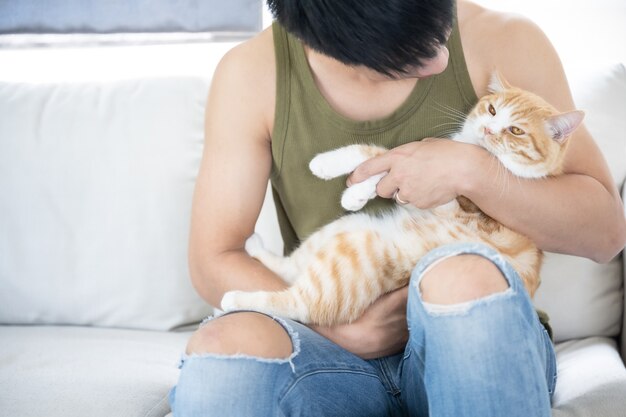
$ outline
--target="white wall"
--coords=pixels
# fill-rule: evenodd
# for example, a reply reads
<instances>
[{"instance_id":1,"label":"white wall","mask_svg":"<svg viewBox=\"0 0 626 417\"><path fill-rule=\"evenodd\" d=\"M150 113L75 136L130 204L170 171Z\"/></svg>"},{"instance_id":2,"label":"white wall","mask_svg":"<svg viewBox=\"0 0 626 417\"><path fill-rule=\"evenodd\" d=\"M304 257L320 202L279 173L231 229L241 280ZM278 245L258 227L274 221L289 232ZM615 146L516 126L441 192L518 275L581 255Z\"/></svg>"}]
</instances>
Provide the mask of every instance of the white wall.
<instances>
[{"instance_id":1,"label":"white wall","mask_svg":"<svg viewBox=\"0 0 626 417\"><path fill-rule=\"evenodd\" d=\"M489 8L503 11L519 13L528 17L540 26L555 46L567 70L591 67L601 64L620 62L626 63L626 0L473 0L477 3Z\"/></svg>"}]
</instances>

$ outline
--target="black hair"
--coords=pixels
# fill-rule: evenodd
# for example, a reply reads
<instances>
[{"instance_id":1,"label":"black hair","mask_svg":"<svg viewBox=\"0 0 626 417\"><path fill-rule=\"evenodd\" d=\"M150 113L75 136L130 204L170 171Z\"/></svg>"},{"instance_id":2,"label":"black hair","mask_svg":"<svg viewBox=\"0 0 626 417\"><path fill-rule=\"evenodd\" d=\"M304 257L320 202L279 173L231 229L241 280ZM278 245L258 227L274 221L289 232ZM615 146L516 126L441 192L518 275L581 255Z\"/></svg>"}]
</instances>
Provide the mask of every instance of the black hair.
<instances>
[{"instance_id":1,"label":"black hair","mask_svg":"<svg viewBox=\"0 0 626 417\"><path fill-rule=\"evenodd\" d=\"M300 39L304 44L323 54L334 58L349 66L363 65L385 75L392 76L404 73L410 68L422 66L424 61L436 56L441 46L445 44L453 23L455 12L455 0L267 0L267 4L274 17L287 31Z\"/></svg>"}]
</instances>

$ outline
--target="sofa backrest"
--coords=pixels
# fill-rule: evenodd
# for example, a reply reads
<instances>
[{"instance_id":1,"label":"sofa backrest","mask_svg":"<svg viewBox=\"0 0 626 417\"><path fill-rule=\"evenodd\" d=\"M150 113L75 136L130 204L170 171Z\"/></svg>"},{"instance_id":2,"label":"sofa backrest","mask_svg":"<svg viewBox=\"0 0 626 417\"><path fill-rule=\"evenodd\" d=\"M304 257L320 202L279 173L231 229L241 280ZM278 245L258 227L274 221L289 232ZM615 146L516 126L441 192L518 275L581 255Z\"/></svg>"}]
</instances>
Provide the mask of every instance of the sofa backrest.
<instances>
[{"instance_id":1,"label":"sofa backrest","mask_svg":"<svg viewBox=\"0 0 626 417\"><path fill-rule=\"evenodd\" d=\"M97 83L0 83L0 324L68 324L165 330L202 320L211 310L192 288L187 267L187 244L192 193L203 146L204 105L208 89L208 79L186 77L145 79Z\"/></svg>"},{"instance_id":2,"label":"sofa backrest","mask_svg":"<svg viewBox=\"0 0 626 417\"><path fill-rule=\"evenodd\" d=\"M542 271L542 282L535 299L537 305L549 313L557 341L593 336L606 336L613 337L619 335L622 327L623 291L624 279L621 256L617 257L607 264L598 264L588 259L558 254L548 253ZM569 78L572 91L577 107L586 112L584 122L602 151L616 183L620 189L626 177L626 136L622 132L626 131L626 119L623 112L626 107L626 69L622 63L612 66L570 74Z\"/></svg>"}]
</instances>

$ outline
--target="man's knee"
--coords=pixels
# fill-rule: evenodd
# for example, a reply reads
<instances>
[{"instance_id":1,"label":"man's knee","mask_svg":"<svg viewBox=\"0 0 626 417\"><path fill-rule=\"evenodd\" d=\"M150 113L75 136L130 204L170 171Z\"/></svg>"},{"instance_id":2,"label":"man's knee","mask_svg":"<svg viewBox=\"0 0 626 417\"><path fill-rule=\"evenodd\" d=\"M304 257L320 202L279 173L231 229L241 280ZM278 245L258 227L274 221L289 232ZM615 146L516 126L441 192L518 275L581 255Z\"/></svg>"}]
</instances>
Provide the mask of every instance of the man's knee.
<instances>
[{"instance_id":1,"label":"man's knee","mask_svg":"<svg viewBox=\"0 0 626 417\"><path fill-rule=\"evenodd\" d=\"M243 354L263 358L288 358L293 351L291 339L283 326L269 317L262 314L250 312L242 312L223 316L208 322L194 333L187 344L186 354L198 354L209 353L225 355Z\"/></svg>"},{"instance_id":2,"label":"man's knee","mask_svg":"<svg viewBox=\"0 0 626 417\"><path fill-rule=\"evenodd\" d=\"M443 260L426 271L420 282L420 291L425 302L444 305L456 304L482 298L492 294L505 291L509 286L507 281L497 266L487 259L478 255L467 254L451 257Z\"/></svg>"}]
</instances>

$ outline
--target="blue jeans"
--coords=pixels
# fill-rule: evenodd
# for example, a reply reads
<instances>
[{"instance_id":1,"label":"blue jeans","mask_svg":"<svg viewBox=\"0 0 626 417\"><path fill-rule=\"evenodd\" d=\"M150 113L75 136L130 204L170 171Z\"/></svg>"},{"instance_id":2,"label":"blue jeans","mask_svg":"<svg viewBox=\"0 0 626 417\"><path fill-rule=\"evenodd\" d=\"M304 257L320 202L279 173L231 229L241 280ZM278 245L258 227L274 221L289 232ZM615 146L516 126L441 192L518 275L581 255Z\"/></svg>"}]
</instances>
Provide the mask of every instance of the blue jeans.
<instances>
[{"instance_id":1,"label":"blue jeans","mask_svg":"<svg viewBox=\"0 0 626 417\"><path fill-rule=\"evenodd\" d=\"M410 283L407 312L410 337L404 353L372 360L362 360L298 322L274 318L290 334L294 351L288 359L262 359L243 355L229 356L207 354L184 356L179 381L170 393L170 401L175 417L207 417L336 416L503 417L547 417L551 415L550 403L556 380L556 359L551 340L541 324L519 277L509 264L493 249L477 244L456 244L438 248L426 255L414 269ZM510 286L506 291L467 303L445 306L426 304L421 298L419 283L425 270L436 261L459 254L477 254L491 260L501 271Z\"/></svg>"}]
</instances>

